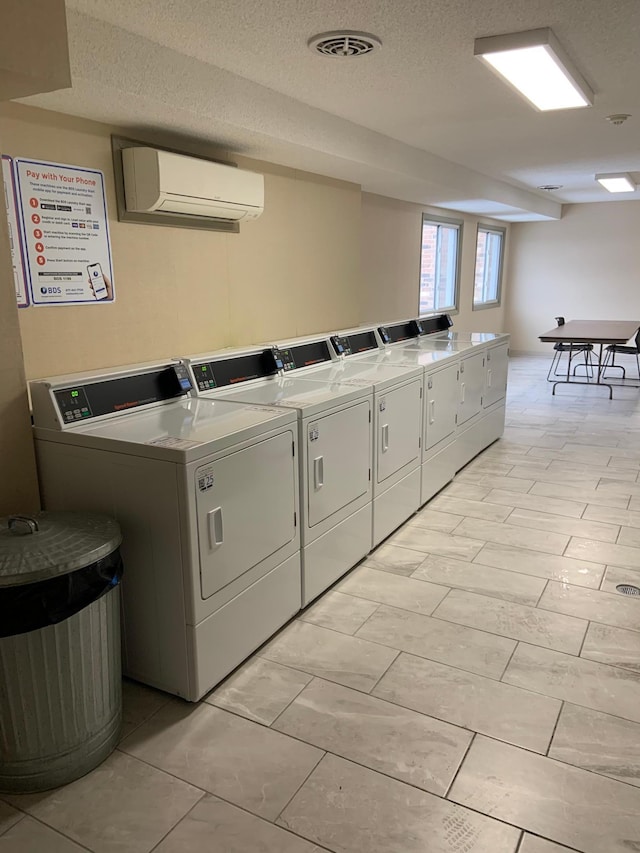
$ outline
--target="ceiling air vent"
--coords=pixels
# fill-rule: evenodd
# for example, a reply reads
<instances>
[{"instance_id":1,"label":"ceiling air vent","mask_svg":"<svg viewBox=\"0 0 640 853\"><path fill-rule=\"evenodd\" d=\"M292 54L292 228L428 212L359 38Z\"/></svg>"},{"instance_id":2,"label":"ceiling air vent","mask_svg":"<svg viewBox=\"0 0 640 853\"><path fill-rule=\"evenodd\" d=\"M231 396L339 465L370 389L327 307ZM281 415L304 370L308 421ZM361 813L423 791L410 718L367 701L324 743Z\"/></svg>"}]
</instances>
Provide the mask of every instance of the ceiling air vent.
<instances>
[{"instance_id":1,"label":"ceiling air vent","mask_svg":"<svg viewBox=\"0 0 640 853\"><path fill-rule=\"evenodd\" d=\"M372 52L381 46L381 42L376 36L366 33L350 31L333 31L316 35L307 42L310 49L323 55L342 58L362 56Z\"/></svg>"}]
</instances>

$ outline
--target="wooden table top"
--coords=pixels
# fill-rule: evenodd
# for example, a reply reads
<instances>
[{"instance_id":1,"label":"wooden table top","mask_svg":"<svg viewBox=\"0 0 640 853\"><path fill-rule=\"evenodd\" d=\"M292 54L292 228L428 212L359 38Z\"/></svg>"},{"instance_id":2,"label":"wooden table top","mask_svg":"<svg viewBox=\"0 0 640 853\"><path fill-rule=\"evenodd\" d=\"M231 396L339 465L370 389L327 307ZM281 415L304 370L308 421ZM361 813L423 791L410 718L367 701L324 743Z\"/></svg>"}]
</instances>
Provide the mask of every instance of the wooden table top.
<instances>
[{"instance_id":1,"label":"wooden table top","mask_svg":"<svg viewBox=\"0 0 640 853\"><path fill-rule=\"evenodd\" d=\"M640 327L640 320L572 320L539 336L539 340L543 342L558 342L624 344L634 336Z\"/></svg>"}]
</instances>

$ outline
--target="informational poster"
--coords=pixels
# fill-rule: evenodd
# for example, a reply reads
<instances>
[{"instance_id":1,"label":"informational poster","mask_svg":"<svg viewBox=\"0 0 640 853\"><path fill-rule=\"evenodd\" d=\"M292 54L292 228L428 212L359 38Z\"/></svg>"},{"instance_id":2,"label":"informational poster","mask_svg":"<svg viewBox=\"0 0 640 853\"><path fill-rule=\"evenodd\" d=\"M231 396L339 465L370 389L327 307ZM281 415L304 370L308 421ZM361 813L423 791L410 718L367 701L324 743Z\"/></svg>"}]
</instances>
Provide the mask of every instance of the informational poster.
<instances>
[{"instance_id":1,"label":"informational poster","mask_svg":"<svg viewBox=\"0 0 640 853\"><path fill-rule=\"evenodd\" d=\"M24 263L23 242L19 221L17 200L13 170L13 163L12 158L2 154L2 171L10 247L14 278L16 296L18 307L27 307L29 303L28 289Z\"/></svg>"},{"instance_id":2,"label":"informational poster","mask_svg":"<svg viewBox=\"0 0 640 853\"><path fill-rule=\"evenodd\" d=\"M15 162L20 213L24 234L26 269L33 305L110 304L115 298L115 294L103 173L98 170L18 158Z\"/></svg>"}]
</instances>

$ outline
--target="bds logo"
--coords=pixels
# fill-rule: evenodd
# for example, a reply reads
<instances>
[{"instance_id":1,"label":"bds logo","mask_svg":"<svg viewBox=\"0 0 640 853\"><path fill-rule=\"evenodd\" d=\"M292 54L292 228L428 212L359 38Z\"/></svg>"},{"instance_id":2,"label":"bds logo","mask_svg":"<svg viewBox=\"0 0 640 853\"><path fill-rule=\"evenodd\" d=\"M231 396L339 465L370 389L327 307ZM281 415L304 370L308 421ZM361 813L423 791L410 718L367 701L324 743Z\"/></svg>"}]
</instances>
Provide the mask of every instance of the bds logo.
<instances>
[{"instance_id":1,"label":"bds logo","mask_svg":"<svg viewBox=\"0 0 640 853\"><path fill-rule=\"evenodd\" d=\"M61 295L62 291L61 287L46 287L44 286L40 288L41 295Z\"/></svg>"}]
</instances>

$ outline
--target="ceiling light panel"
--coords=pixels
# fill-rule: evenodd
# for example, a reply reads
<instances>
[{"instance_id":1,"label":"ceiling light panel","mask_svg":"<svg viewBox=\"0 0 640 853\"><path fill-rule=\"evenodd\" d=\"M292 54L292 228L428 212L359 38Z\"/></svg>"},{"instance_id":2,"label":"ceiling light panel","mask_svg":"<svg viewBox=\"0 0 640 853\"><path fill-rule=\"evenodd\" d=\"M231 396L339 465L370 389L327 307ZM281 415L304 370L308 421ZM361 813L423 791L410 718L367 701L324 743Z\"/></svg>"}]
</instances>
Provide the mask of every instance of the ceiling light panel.
<instances>
[{"instance_id":1,"label":"ceiling light panel","mask_svg":"<svg viewBox=\"0 0 640 853\"><path fill-rule=\"evenodd\" d=\"M593 92L572 64L550 29L544 28L519 33L475 39L474 53L536 108L541 111L578 108L589 106L593 103Z\"/></svg>"},{"instance_id":2,"label":"ceiling light panel","mask_svg":"<svg viewBox=\"0 0 640 853\"><path fill-rule=\"evenodd\" d=\"M612 193L617 193L632 192L636 190L636 184L628 173L607 173L605 174L597 174L595 178L606 190Z\"/></svg>"}]
</instances>

